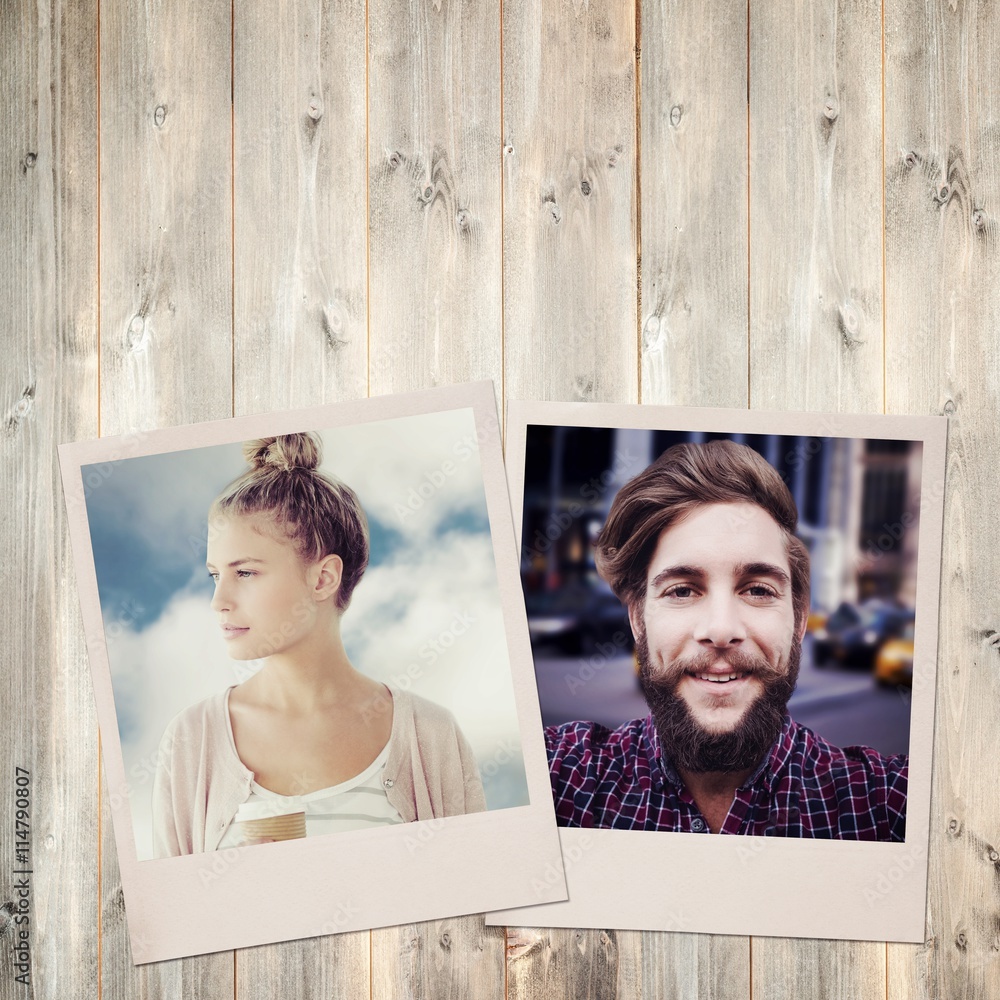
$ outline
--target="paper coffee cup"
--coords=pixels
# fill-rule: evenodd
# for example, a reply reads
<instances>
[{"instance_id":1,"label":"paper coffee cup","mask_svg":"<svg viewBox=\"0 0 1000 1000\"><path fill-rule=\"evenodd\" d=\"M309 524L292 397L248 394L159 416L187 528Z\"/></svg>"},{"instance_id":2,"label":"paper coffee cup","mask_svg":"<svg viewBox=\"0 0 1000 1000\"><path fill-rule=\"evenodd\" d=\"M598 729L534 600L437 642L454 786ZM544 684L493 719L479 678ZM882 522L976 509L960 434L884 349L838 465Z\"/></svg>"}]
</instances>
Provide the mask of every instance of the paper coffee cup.
<instances>
[{"instance_id":1,"label":"paper coffee cup","mask_svg":"<svg viewBox=\"0 0 1000 1000\"><path fill-rule=\"evenodd\" d=\"M240 823L245 840L265 839L275 841L282 841L306 837L306 823L304 810L292 813L245 820Z\"/></svg>"}]
</instances>

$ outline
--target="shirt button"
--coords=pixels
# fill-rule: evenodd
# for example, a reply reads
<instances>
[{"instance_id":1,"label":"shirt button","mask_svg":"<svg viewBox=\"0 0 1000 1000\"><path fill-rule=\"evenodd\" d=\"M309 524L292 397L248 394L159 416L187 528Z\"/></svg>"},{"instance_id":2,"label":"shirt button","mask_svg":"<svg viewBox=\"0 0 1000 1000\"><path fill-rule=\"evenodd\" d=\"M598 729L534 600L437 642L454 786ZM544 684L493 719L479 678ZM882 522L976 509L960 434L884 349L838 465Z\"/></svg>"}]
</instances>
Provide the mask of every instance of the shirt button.
<instances>
[{"instance_id":1,"label":"shirt button","mask_svg":"<svg viewBox=\"0 0 1000 1000\"><path fill-rule=\"evenodd\" d=\"M384 778L383 783L384 787L388 789L393 787L394 783L393 778Z\"/></svg>"},{"instance_id":2,"label":"shirt button","mask_svg":"<svg viewBox=\"0 0 1000 1000\"><path fill-rule=\"evenodd\" d=\"M695 818L692 822L692 830L695 832L702 832L705 828L705 824L703 820L699 818Z\"/></svg>"}]
</instances>

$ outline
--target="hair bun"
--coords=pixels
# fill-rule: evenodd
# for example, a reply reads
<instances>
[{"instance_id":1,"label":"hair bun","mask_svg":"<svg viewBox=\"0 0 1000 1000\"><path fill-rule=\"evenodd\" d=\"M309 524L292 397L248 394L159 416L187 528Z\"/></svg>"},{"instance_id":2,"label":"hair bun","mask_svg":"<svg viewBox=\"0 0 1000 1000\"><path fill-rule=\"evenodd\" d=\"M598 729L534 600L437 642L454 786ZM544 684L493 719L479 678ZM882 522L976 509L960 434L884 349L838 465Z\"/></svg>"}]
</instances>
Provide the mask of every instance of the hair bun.
<instances>
[{"instance_id":1,"label":"hair bun","mask_svg":"<svg viewBox=\"0 0 1000 1000\"><path fill-rule=\"evenodd\" d=\"M243 447L244 458L254 469L290 471L297 468L312 470L317 468L321 460L322 448L321 438L313 432L305 432L258 439L246 442Z\"/></svg>"}]
</instances>

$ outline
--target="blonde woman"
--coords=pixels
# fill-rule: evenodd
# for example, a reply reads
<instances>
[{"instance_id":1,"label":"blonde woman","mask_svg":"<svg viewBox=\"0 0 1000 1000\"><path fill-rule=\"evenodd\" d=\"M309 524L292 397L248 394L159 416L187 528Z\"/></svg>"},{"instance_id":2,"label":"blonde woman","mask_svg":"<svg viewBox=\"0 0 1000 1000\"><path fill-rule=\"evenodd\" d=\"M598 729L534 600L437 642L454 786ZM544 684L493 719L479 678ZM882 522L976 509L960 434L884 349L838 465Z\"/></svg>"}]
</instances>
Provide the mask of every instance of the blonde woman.
<instances>
[{"instance_id":1,"label":"blonde woman","mask_svg":"<svg viewBox=\"0 0 1000 1000\"><path fill-rule=\"evenodd\" d=\"M160 857L206 852L257 841L244 837L242 821L259 816L305 812L307 836L485 810L482 782L469 744L449 711L427 700L370 679L350 662L341 639L341 619L369 561L368 521L353 490L319 471L321 440L312 433L254 440L243 445L249 468L217 497L210 510L206 568L216 584L211 606L230 656L237 660L263 659L263 667L249 679L181 712L169 725L161 743L153 794L154 854Z\"/></svg>"}]
</instances>

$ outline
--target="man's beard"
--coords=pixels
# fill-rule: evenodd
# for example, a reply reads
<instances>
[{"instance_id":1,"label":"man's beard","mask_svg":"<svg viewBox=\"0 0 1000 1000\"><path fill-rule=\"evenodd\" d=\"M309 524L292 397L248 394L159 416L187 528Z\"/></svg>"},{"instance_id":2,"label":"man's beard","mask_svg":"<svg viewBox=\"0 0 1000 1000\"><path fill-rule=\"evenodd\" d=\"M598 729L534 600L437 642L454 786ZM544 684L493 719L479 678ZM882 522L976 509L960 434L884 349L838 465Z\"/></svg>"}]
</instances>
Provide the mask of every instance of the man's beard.
<instances>
[{"instance_id":1,"label":"man's beard","mask_svg":"<svg viewBox=\"0 0 1000 1000\"><path fill-rule=\"evenodd\" d=\"M708 650L698 656L672 661L664 671L654 672L651 665L645 630L635 639L640 685L651 712L654 724L664 753L675 766L693 772L737 772L755 767L771 747L781 730L787 704L797 681L801 651L801 640L794 636L788 655L787 669L773 666L763 658L734 649L724 651ZM686 702L676 693L679 683L687 673L705 673L721 659L732 666L734 672L749 673L760 681L764 689L746 709L734 729L714 733L703 727L693 716Z\"/></svg>"}]
</instances>

